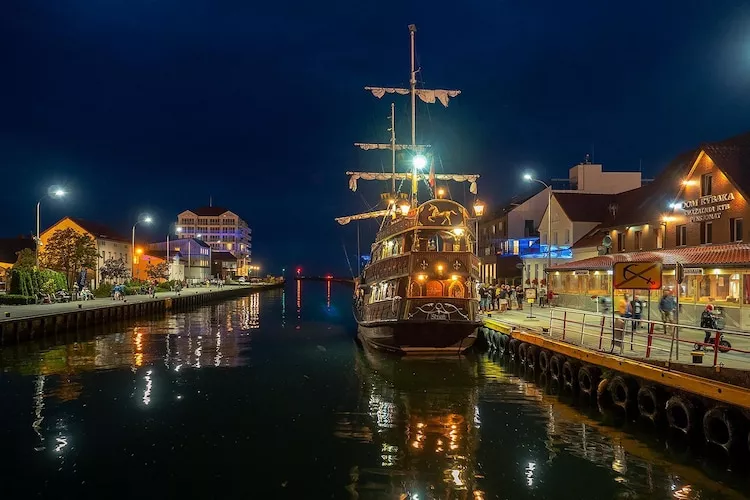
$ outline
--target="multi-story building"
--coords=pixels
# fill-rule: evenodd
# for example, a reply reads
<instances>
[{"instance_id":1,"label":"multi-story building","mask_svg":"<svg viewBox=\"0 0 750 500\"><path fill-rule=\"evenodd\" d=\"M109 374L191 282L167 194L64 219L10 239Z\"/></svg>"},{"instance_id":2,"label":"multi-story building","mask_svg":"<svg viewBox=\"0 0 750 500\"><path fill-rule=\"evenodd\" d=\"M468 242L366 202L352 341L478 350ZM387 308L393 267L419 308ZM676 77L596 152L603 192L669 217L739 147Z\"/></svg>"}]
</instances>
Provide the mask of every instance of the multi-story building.
<instances>
[{"instance_id":1,"label":"multi-story building","mask_svg":"<svg viewBox=\"0 0 750 500\"><path fill-rule=\"evenodd\" d=\"M641 188L614 196L608 206L599 209L601 222L573 246L575 260L551 267L550 281L554 291L560 294L561 305L594 309L590 301L581 304L580 297L600 295L619 299L624 290L612 290L613 264L619 262L660 262L663 267L662 286L679 293L680 322L696 324L707 302L722 307L728 328L750 329L750 234L743 220L750 219L750 132L723 141L704 144L675 158L652 183ZM647 301L651 295L651 318L658 317L657 307L660 291L651 294L640 292L640 298ZM678 285L675 279L675 263L684 266L684 281Z\"/></svg>"},{"instance_id":2,"label":"multi-story building","mask_svg":"<svg viewBox=\"0 0 750 500\"><path fill-rule=\"evenodd\" d=\"M169 241L170 256L172 257L172 267L169 274L175 279L180 279L180 274L186 280L191 283L203 282L211 277L211 262L212 254L210 246L205 242L196 238L183 238ZM148 244L148 253L166 256L166 241L159 242Z\"/></svg>"},{"instance_id":3,"label":"multi-story building","mask_svg":"<svg viewBox=\"0 0 750 500\"><path fill-rule=\"evenodd\" d=\"M569 178L565 180L564 189L557 189L558 182L551 182L552 187L543 189L532 196L509 204L480 222L480 246L481 272L482 280L488 282L498 281L518 283L518 280L532 280L530 273L538 263L531 264L526 260L547 258L548 252L557 260L571 258L571 246L574 242L572 230L551 235L551 242L547 234L547 228L545 216L551 189L553 197L559 193L570 193L606 196L641 187L643 182L640 172L604 172L601 164L594 164L587 161L569 169Z\"/></svg>"},{"instance_id":4,"label":"multi-story building","mask_svg":"<svg viewBox=\"0 0 750 500\"><path fill-rule=\"evenodd\" d=\"M221 207L208 206L192 210L186 210L178 215L177 226L180 236L184 238L197 238L207 243L213 251L227 251L237 258L237 267L236 276L248 276L249 265L252 261L252 232L245 221L233 212Z\"/></svg>"},{"instance_id":5,"label":"multi-story building","mask_svg":"<svg viewBox=\"0 0 750 500\"><path fill-rule=\"evenodd\" d=\"M98 257L95 269L87 271L93 271L93 276L89 273L86 280L87 284L94 290L101 282L101 275L100 270L106 261L112 259L122 259L127 269L131 269L132 263L132 250L131 239L114 231L102 224L77 218L65 217L40 234L40 240L42 244L40 248L40 254L43 253L48 240L56 231L71 228L82 234L87 234L95 241Z\"/></svg>"}]
</instances>

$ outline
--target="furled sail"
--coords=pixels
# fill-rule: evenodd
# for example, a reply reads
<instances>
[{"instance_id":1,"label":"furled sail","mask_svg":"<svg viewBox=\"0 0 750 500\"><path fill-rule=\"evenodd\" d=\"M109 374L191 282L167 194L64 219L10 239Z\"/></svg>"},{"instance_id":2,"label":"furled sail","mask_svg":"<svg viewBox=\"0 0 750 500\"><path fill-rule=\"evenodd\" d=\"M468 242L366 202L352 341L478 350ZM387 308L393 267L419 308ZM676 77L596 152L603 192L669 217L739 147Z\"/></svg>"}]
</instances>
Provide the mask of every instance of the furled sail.
<instances>
[{"instance_id":1,"label":"furled sail","mask_svg":"<svg viewBox=\"0 0 750 500\"><path fill-rule=\"evenodd\" d=\"M341 225L345 225L354 220L360 220L379 217L384 217L388 215L390 211L388 210L380 210L378 211L368 212L354 215L350 216L341 217L334 219Z\"/></svg>"},{"instance_id":2,"label":"furled sail","mask_svg":"<svg viewBox=\"0 0 750 500\"><path fill-rule=\"evenodd\" d=\"M418 97L425 103L434 103L439 100L444 107L448 107L449 99L454 98L461 94L461 90L450 90L438 89L434 90L422 89L416 89L415 92ZM381 98L386 94L390 94L409 95L410 89L398 88L369 87L369 86L364 89L371 92L376 98Z\"/></svg>"},{"instance_id":3,"label":"furled sail","mask_svg":"<svg viewBox=\"0 0 750 500\"><path fill-rule=\"evenodd\" d=\"M380 173L376 172L346 172L346 175L350 176L349 183L349 188L356 193L358 180L377 180L381 181L394 179L399 180L411 180L412 173L388 173L384 172ZM433 179L460 182L470 182L470 192L477 195L477 180L480 176L477 174L441 174L435 173ZM417 177L427 179L428 174L422 174Z\"/></svg>"},{"instance_id":4,"label":"furled sail","mask_svg":"<svg viewBox=\"0 0 750 500\"><path fill-rule=\"evenodd\" d=\"M354 143L354 145L364 150L390 150L394 147L388 143ZM409 145L396 144L395 147L396 150L409 150L422 151L427 148L431 147L431 145L417 145L413 146Z\"/></svg>"}]
</instances>

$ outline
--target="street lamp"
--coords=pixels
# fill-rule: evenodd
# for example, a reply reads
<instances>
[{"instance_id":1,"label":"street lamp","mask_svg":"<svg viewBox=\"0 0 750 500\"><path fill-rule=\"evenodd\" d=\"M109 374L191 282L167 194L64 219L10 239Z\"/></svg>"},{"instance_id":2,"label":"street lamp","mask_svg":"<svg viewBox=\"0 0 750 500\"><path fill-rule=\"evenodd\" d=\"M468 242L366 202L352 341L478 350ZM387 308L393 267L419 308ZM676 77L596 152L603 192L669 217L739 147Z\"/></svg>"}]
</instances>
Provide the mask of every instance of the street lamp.
<instances>
[{"instance_id":1,"label":"street lamp","mask_svg":"<svg viewBox=\"0 0 750 500\"><path fill-rule=\"evenodd\" d=\"M414 156L412 160L413 164L416 169L420 170L425 168L427 164L427 158L423 155L419 154Z\"/></svg>"},{"instance_id":2,"label":"street lamp","mask_svg":"<svg viewBox=\"0 0 750 500\"><path fill-rule=\"evenodd\" d=\"M479 218L483 215L485 206L483 202L477 199L473 206L475 217L475 253L478 258L479 254L479 231L478 224Z\"/></svg>"},{"instance_id":3,"label":"street lamp","mask_svg":"<svg viewBox=\"0 0 750 500\"><path fill-rule=\"evenodd\" d=\"M41 245L40 238L40 209L41 201L48 197L51 198L60 198L65 196L66 192L62 188L56 187L51 187L48 191L48 193L39 200L36 206L36 226L35 249L35 264L38 270L39 266L39 249Z\"/></svg>"},{"instance_id":4,"label":"street lamp","mask_svg":"<svg viewBox=\"0 0 750 500\"><path fill-rule=\"evenodd\" d=\"M548 207L547 211L548 221L547 241L548 251L547 265L548 273L551 266L551 235L551 203L552 189L549 185L542 181L534 178L528 173L523 176L524 180L529 181L536 182L542 184L548 191Z\"/></svg>"},{"instance_id":5,"label":"street lamp","mask_svg":"<svg viewBox=\"0 0 750 500\"><path fill-rule=\"evenodd\" d=\"M135 233L136 227L139 223L143 222L149 224L154 220L148 215L141 215L134 224L132 228L132 253L133 251L132 257L131 274L134 275L135 273L135 262L136 258L135 239Z\"/></svg>"}]
</instances>

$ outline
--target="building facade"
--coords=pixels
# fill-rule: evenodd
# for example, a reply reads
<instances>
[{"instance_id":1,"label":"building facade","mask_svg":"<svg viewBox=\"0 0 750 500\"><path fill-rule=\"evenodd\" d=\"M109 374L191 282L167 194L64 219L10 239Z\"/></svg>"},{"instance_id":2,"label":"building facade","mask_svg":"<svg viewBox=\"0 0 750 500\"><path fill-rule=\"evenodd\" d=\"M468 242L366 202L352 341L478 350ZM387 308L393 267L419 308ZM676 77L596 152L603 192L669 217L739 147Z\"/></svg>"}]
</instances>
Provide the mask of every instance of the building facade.
<instances>
[{"instance_id":1,"label":"building facade","mask_svg":"<svg viewBox=\"0 0 750 500\"><path fill-rule=\"evenodd\" d=\"M709 302L722 308L728 328L750 329L750 235L744 222L750 215L747 198L750 187L750 132L724 141L705 144L676 158L653 183L635 191L618 195L602 218L605 222L594 228L574 251L577 256L573 261L552 267L550 280L554 289L561 294L562 305L592 309L591 305L581 301L581 296L613 296L616 301L625 291L612 290L612 269L615 262L661 262L663 267L662 287L679 293L681 323L697 324L701 312ZM686 271L682 284L675 282L675 263L681 263ZM658 317L656 305L660 294L656 293L651 298L650 315ZM636 292L644 301L649 299L647 292Z\"/></svg>"},{"instance_id":2,"label":"building facade","mask_svg":"<svg viewBox=\"0 0 750 500\"><path fill-rule=\"evenodd\" d=\"M237 259L237 276L248 276L248 268L252 260L252 232L247 223L235 213L225 208L209 206L183 212L178 215L176 225L182 238L197 238L207 243L213 251L230 251Z\"/></svg>"},{"instance_id":3,"label":"building facade","mask_svg":"<svg viewBox=\"0 0 750 500\"><path fill-rule=\"evenodd\" d=\"M112 259L122 259L127 269L131 269L132 263L132 247L130 238L118 234L106 226L98 223L77 218L65 217L40 234L41 247L39 255L43 253L48 240L56 231L71 228L80 233L89 235L95 242L98 256L95 269L88 271L87 282L93 291L102 281L100 270L106 261Z\"/></svg>"},{"instance_id":4,"label":"building facade","mask_svg":"<svg viewBox=\"0 0 750 500\"><path fill-rule=\"evenodd\" d=\"M546 212L551 190L553 196L566 193L596 195L602 197L641 187L643 182L640 172L604 172L601 164L586 162L570 168L566 189L555 189L555 184L525 199L508 205L480 222L480 241L481 279L486 282L502 282L519 284L523 282L542 281L549 253L555 261L568 260L572 257L571 248L576 236L580 237L583 225L576 222L565 228L553 229L551 237L547 234ZM560 224L556 224L553 212L553 225L561 225L566 219L562 217ZM589 229L597 224L589 224Z\"/></svg>"},{"instance_id":5,"label":"building facade","mask_svg":"<svg viewBox=\"0 0 750 500\"><path fill-rule=\"evenodd\" d=\"M196 238L184 238L180 239L172 240L169 242L170 255L178 255L178 261L174 271L176 277L173 279L179 279L179 274L183 274L183 279L191 283L196 283L205 281L211 278L211 247L205 242ZM162 255L166 255L166 241L149 244L148 249L151 254Z\"/></svg>"}]
</instances>

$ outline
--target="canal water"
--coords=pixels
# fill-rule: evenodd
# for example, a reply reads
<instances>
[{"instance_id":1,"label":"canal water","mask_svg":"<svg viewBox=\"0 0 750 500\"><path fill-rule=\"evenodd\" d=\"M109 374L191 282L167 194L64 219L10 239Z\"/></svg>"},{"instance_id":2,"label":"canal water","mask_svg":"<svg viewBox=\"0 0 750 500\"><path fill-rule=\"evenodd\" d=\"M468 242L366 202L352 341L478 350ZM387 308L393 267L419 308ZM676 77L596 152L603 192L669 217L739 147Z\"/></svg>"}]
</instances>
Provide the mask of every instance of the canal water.
<instances>
[{"instance_id":1,"label":"canal water","mask_svg":"<svg viewBox=\"0 0 750 500\"><path fill-rule=\"evenodd\" d=\"M560 399L499 360L481 354L449 359L397 359L368 352L356 343L347 286L308 282L288 284L286 290L265 291L168 317L106 327L98 331L2 348L0 362L0 425L2 498L187 498L496 499L552 498L589 499L736 499L750 496L746 471L734 463L693 452L685 444L659 438L656 432L576 401Z\"/></svg>"}]
</instances>

